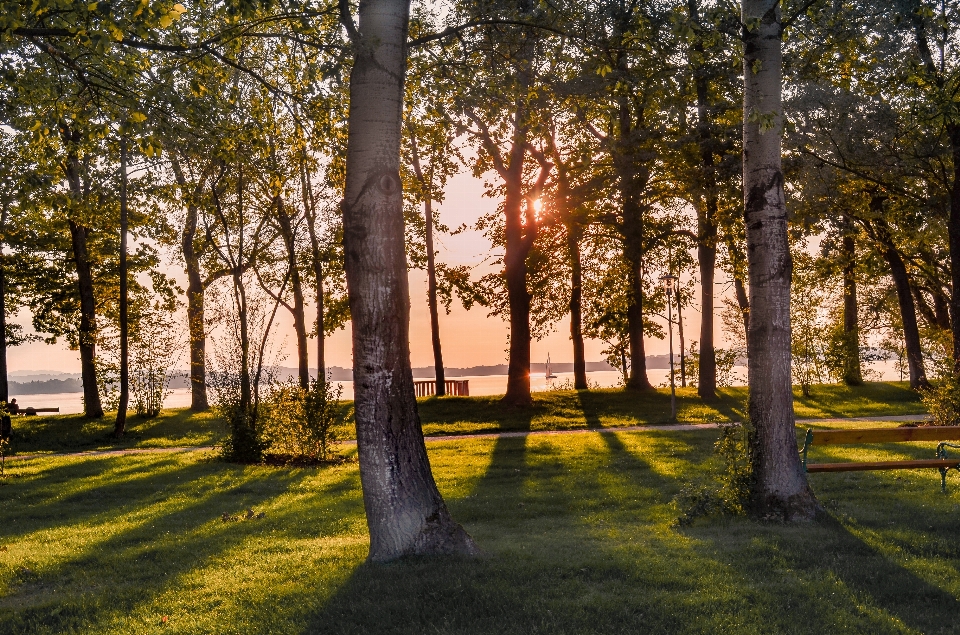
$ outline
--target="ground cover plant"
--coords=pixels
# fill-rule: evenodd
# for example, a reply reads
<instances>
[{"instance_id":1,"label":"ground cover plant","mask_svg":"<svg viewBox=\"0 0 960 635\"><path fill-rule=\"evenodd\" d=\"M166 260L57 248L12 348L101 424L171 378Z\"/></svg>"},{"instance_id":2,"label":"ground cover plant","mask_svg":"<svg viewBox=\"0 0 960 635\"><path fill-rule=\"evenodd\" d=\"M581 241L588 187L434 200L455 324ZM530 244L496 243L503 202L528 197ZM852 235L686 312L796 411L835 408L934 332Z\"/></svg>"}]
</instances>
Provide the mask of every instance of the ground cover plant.
<instances>
[{"instance_id":1,"label":"ground cover plant","mask_svg":"<svg viewBox=\"0 0 960 635\"><path fill-rule=\"evenodd\" d=\"M4 523L0 524L0 633L463 633L951 633L960 610L960 554L955 541L955 520L960 508L960 483L954 474L947 495L940 494L938 474L927 472L819 474L810 479L829 516L805 527L721 517L677 528L678 506L673 500L685 484L702 479L717 460L712 451L716 429L689 432L632 432L428 442L431 461L445 501L486 553L479 559L407 559L388 565L363 564L368 544L356 464L310 468L238 466L216 461L209 452L99 457L44 457L13 464L13 475L0 482ZM865 452L899 458L928 456L930 444L896 444L867 448L831 448L831 456L856 460Z\"/></svg>"},{"instance_id":2,"label":"ground cover plant","mask_svg":"<svg viewBox=\"0 0 960 635\"><path fill-rule=\"evenodd\" d=\"M418 401L425 435L447 435L532 430L557 430L670 423L669 391L636 393L613 389L587 391L561 391L533 393L534 405L528 408L504 408L496 396L426 398ZM128 433L119 441L112 436L112 420L88 420L79 415L14 418L16 437L11 452L22 454L37 452L67 452L145 447L209 446L222 442L227 428L211 412L195 413L185 409L167 409L154 419L130 418ZM795 391L795 408L798 418L836 418L926 413L917 393L900 382L878 382L855 386L831 385L814 386L810 397L802 397L799 388ZM747 394L746 387L719 389L720 400L706 403L697 396L694 388L678 389L678 421L684 423L739 421L745 409ZM342 402L342 412L348 421L333 432L338 439L353 439L352 402Z\"/></svg>"}]
</instances>

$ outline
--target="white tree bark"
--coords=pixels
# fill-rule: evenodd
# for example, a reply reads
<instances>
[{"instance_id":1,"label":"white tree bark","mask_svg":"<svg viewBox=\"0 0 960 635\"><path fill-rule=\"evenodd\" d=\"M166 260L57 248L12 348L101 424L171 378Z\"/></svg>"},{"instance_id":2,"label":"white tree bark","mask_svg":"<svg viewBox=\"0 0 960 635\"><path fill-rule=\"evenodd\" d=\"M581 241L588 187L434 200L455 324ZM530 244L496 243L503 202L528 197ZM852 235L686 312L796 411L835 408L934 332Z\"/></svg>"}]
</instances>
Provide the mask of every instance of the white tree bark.
<instances>
[{"instance_id":1,"label":"white tree bark","mask_svg":"<svg viewBox=\"0 0 960 635\"><path fill-rule=\"evenodd\" d=\"M742 21L744 25L744 117L743 180L748 257L750 319L748 336L749 414L754 430L751 447L755 478L752 505L755 513L793 519L812 518L820 509L809 486L799 458L795 429L791 375L790 291L792 264L787 235L787 215L781 159L783 120L781 99L782 77L782 32L779 0L742 0Z\"/></svg>"},{"instance_id":2,"label":"white tree bark","mask_svg":"<svg viewBox=\"0 0 960 635\"><path fill-rule=\"evenodd\" d=\"M476 553L476 546L464 530L451 518L432 477L417 410L409 354L409 294L404 246L401 182L399 168L409 0L361 0L359 7L359 28L355 31L348 19L356 55L350 81L350 104L345 196L343 201L345 264L352 321L356 418L361 480L371 542L369 559L383 562L407 555L443 553Z\"/></svg>"}]
</instances>

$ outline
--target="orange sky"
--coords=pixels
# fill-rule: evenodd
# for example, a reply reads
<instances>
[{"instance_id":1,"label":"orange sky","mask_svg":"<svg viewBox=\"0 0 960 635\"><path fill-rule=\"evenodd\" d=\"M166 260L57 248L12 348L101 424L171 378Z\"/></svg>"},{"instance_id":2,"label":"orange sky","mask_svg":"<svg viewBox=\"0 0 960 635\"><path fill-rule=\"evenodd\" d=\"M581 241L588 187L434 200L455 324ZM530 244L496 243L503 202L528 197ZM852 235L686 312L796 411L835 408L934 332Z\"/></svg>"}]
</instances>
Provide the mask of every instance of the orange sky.
<instances>
[{"instance_id":1,"label":"orange sky","mask_svg":"<svg viewBox=\"0 0 960 635\"><path fill-rule=\"evenodd\" d=\"M506 363L507 324L498 317L488 317L486 310L478 306L468 312L455 302L450 316L441 312L440 325L445 367L462 367ZM439 208L440 220L452 228L464 223L472 225L480 215L495 208L496 201L483 197L483 183L467 174L455 176L448 186L446 200ZM78 352L67 349L62 342L55 345L34 343L8 349L9 371L44 370L78 373L80 368ZM433 361L426 296L425 272L413 270L410 275L411 309L411 361L414 366L431 366ZM476 265L491 255L489 242L478 232L469 231L457 236L441 236L438 240L439 259L453 265ZM532 361L545 362L548 352L554 362L572 362L568 320L556 324L554 332L542 340L532 342ZM352 365L349 327L327 339L327 365L348 367ZM281 364L295 366L295 339L288 313L281 309L276 341L283 348ZM699 316L694 305L684 314L688 340L698 339ZM600 361L603 343L586 340L586 361ZM652 339L647 341L647 355L667 353L666 341ZM311 365L315 363L315 347L310 345ZM29 323L29 316L20 315L18 322ZM186 368L186 358L179 366Z\"/></svg>"}]
</instances>

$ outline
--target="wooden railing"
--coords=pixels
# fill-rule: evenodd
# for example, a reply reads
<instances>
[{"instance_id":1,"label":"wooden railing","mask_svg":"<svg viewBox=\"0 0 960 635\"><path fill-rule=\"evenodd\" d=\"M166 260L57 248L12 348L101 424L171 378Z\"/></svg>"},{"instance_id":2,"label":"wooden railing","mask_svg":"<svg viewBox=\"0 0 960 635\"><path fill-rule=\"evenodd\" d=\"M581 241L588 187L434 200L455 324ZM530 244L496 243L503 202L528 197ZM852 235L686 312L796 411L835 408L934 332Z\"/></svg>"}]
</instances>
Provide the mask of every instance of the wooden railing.
<instances>
[{"instance_id":1,"label":"wooden railing","mask_svg":"<svg viewBox=\"0 0 960 635\"><path fill-rule=\"evenodd\" d=\"M469 380L447 380L444 382L446 395L455 396L469 396ZM431 396L436 394L436 380L428 381L415 381L414 384L416 396L419 397Z\"/></svg>"}]
</instances>

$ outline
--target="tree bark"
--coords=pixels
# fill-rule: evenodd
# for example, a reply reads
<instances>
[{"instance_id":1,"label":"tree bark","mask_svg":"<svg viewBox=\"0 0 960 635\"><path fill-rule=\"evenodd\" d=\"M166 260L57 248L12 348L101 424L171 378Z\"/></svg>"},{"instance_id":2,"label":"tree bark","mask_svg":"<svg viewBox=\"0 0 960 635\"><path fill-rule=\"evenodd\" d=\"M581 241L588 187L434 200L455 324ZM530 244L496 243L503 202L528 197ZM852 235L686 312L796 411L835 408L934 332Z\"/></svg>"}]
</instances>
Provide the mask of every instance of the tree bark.
<instances>
[{"instance_id":1,"label":"tree bark","mask_svg":"<svg viewBox=\"0 0 960 635\"><path fill-rule=\"evenodd\" d=\"M117 415L113 435L118 438L124 435L126 427L127 410L129 399L129 334L127 242L128 226L127 157L127 138L123 135L120 140L120 214L119 299L120 353L120 390Z\"/></svg>"},{"instance_id":2,"label":"tree bark","mask_svg":"<svg viewBox=\"0 0 960 635\"><path fill-rule=\"evenodd\" d=\"M424 213L426 225L427 270L428 280L428 305L431 323L431 337L434 357L436 388L436 396L445 396L445 380L439 326L436 271L433 237L433 218L432 201L428 199L424 203Z\"/></svg>"},{"instance_id":3,"label":"tree bark","mask_svg":"<svg viewBox=\"0 0 960 635\"><path fill-rule=\"evenodd\" d=\"M950 306L951 325L953 344L954 375L960 376L960 123L951 123L946 127L951 143L953 170L950 203L950 213L948 227L951 281L952 292Z\"/></svg>"},{"instance_id":4,"label":"tree bark","mask_svg":"<svg viewBox=\"0 0 960 635\"><path fill-rule=\"evenodd\" d=\"M319 239L316 228L317 215L311 180L304 160L301 164L301 186L311 246L312 263L315 282L316 305L317 353L318 381L322 383L326 382L325 351L324 262Z\"/></svg>"},{"instance_id":5,"label":"tree bark","mask_svg":"<svg viewBox=\"0 0 960 635\"><path fill-rule=\"evenodd\" d=\"M6 263L5 256L3 252L3 243L0 241L0 402L6 404L9 400L9 392L7 358L6 317L6 305L5 301L6 287ZM5 227L5 217L0 225ZM0 416L3 416L4 412L0 410Z\"/></svg>"},{"instance_id":6,"label":"tree bark","mask_svg":"<svg viewBox=\"0 0 960 635\"><path fill-rule=\"evenodd\" d=\"M782 86L781 17L779 0L742 0L742 22L753 27L744 29L744 89L743 177L751 319L748 335L749 347L749 415L752 428L751 451L754 476L752 490L751 511L761 516L773 515L788 520L812 519L820 509L801 465L796 438L791 377L790 289L792 264L787 235L787 216L781 160L781 140L783 129L781 94Z\"/></svg>"},{"instance_id":7,"label":"tree bark","mask_svg":"<svg viewBox=\"0 0 960 635\"><path fill-rule=\"evenodd\" d=\"M901 314L909 372L910 387L914 389L925 388L929 386L924 367L921 344L914 301L910 291L908 275L903 261L898 251L891 245L887 245L882 253L889 266L896 290Z\"/></svg>"},{"instance_id":8,"label":"tree bark","mask_svg":"<svg viewBox=\"0 0 960 635\"><path fill-rule=\"evenodd\" d=\"M627 100L621 98L618 111L619 129L619 147L614 158L620 189L623 220L621 230L624 243L624 256L629 266L629 303L627 311L631 363L629 379L626 388L636 390L653 390L647 375L645 357L643 312L643 260L644 210L639 199L641 190L646 180L646 175L638 175L636 166L630 153L632 125L630 109Z\"/></svg>"},{"instance_id":9,"label":"tree bark","mask_svg":"<svg viewBox=\"0 0 960 635\"><path fill-rule=\"evenodd\" d=\"M85 416L89 418L100 418L104 416L97 383L97 373L95 364L96 350L96 322L95 299L91 268L87 252L87 237L89 230L71 219L69 222L71 233L73 252L77 270L80 301L80 321L78 331L78 344L81 360L81 368Z\"/></svg>"},{"instance_id":10,"label":"tree bark","mask_svg":"<svg viewBox=\"0 0 960 635\"><path fill-rule=\"evenodd\" d=\"M477 549L468 534L452 519L434 481L424 443L414 390L409 351L409 299L399 167L409 0L362 0L359 9L359 30L354 26L345 1L341 3L341 17L354 42L355 59L351 74L345 197L343 203L345 267L352 320L356 427L362 491L370 535L370 561L387 561L409 555L448 553L477 554Z\"/></svg>"},{"instance_id":11,"label":"tree bark","mask_svg":"<svg viewBox=\"0 0 960 635\"><path fill-rule=\"evenodd\" d=\"M856 253L855 236L853 224L849 216L844 215L842 219L843 283L843 321L844 369L842 378L844 383L851 386L858 386L863 384L860 356L859 322L857 296L856 273Z\"/></svg>"},{"instance_id":12,"label":"tree bark","mask_svg":"<svg viewBox=\"0 0 960 635\"><path fill-rule=\"evenodd\" d=\"M439 326L435 253L433 237L434 222L432 205L433 197L432 182L428 182L425 178L421 166L415 131L411 126L410 130L413 170L425 195L424 202L425 236L427 263L428 298L428 307L430 316L431 334L435 368L436 396L445 396L445 382Z\"/></svg>"},{"instance_id":13,"label":"tree bark","mask_svg":"<svg viewBox=\"0 0 960 635\"><path fill-rule=\"evenodd\" d=\"M677 320L679 344L680 372L681 386L686 388L686 367L685 342L683 326L682 309L682 304L679 292L676 292Z\"/></svg>"},{"instance_id":14,"label":"tree bark","mask_svg":"<svg viewBox=\"0 0 960 635\"><path fill-rule=\"evenodd\" d=\"M531 296L527 287L527 269L526 260L536 236L537 226L532 214L528 214L528 222L525 228L523 220L523 166L526 154L527 133L526 110L521 99L516 106L514 135L510 152L509 164L504 171L505 189L504 209L505 217L505 240L504 273L507 289L510 314L510 333L507 390L502 402L507 405L528 406L533 402L530 392L530 345L531 341L530 316ZM529 71L521 70L521 86L529 86Z\"/></svg>"},{"instance_id":15,"label":"tree bark","mask_svg":"<svg viewBox=\"0 0 960 635\"><path fill-rule=\"evenodd\" d=\"M206 287L201 273L200 256L197 252L195 244L199 212L198 199L203 189L205 175L198 180L192 197L187 202L184 224L181 234L181 245L187 277L187 312L190 360L191 411L203 411L209 408L206 386L205 361L205 347L206 341L204 296ZM175 177L183 195L187 195L187 182L177 156L172 153L171 163Z\"/></svg>"},{"instance_id":16,"label":"tree bark","mask_svg":"<svg viewBox=\"0 0 960 635\"><path fill-rule=\"evenodd\" d=\"M872 236L879 244L882 255L889 267L896 291L900 310L911 388L915 390L929 388L929 383L925 373L916 307L911 291L911 285L904 261L893 241L891 233L882 216L884 196L874 196L870 204L874 219L864 224Z\"/></svg>"},{"instance_id":17,"label":"tree bark","mask_svg":"<svg viewBox=\"0 0 960 635\"><path fill-rule=\"evenodd\" d=\"M702 299L700 333L700 352L698 372L698 395L705 400L716 399L717 376L714 331L714 284L715 280L718 202L715 164L709 118L709 99L707 79L702 68L697 68L695 81L698 119L698 142L701 158L701 166L705 192L702 205L697 206L698 218L698 258ZM688 0L688 9L692 21L699 23L699 8L697 0ZM697 38L693 46L699 57L703 57L703 43Z\"/></svg>"},{"instance_id":18,"label":"tree bark","mask_svg":"<svg viewBox=\"0 0 960 635\"><path fill-rule=\"evenodd\" d=\"M305 318L305 305L301 278L297 260L296 243L296 238L291 218L288 214L283 200L280 196L276 196L274 202L277 213L277 219L287 256L287 262L293 294L294 304L290 307L293 317L294 327L297 343L298 369L299 386L304 390L309 390L310 379Z\"/></svg>"},{"instance_id":19,"label":"tree bark","mask_svg":"<svg viewBox=\"0 0 960 635\"><path fill-rule=\"evenodd\" d=\"M568 229L568 250L571 263L571 294L569 303L571 338L573 345L574 384L575 390L587 390L588 386L585 367L585 356L584 341L582 329L582 267L580 247L580 236L582 231L579 225L572 224Z\"/></svg>"}]
</instances>

